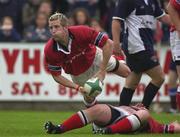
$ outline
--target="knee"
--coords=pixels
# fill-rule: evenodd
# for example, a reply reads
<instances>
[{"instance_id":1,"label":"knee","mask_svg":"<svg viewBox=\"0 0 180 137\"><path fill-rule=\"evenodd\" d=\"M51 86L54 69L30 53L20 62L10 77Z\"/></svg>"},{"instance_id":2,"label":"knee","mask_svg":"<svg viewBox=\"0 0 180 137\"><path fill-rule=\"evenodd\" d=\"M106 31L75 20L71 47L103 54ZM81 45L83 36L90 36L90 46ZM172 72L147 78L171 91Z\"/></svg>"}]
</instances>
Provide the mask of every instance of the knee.
<instances>
[{"instance_id":1,"label":"knee","mask_svg":"<svg viewBox=\"0 0 180 137\"><path fill-rule=\"evenodd\" d=\"M99 117L99 116L102 112L102 108L100 104L97 104L87 109L83 110L86 115L86 117L88 117L89 122L93 122L97 120Z\"/></svg>"},{"instance_id":2,"label":"knee","mask_svg":"<svg viewBox=\"0 0 180 137\"><path fill-rule=\"evenodd\" d=\"M135 90L137 87L139 83L139 81L133 81L133 82L126 80L125 87L130 89Z\"/></svg>"},{"instance_id":3,"label":"knee","mask_svg":"<svg viewBox=\"0 0 180 137\"><path fill-rule=\"evenodd\" d=\"M101 104L95 104L97 105L93 106L93 110L92 111L95 116L97 116L101 115L104 111L104 106L103 108Z\"/></svg>"},{"instance_id":4,"label":"knee","mask_svg":"<svg viewBox=\"0 0 180 137\"><path fill-rule=\"evenodd\" d=\"M127 65L126 68L124 72L122 77L126 77L124 78L128 77L128 76L131 72L131 70L130 69Z\"/></svg>"},{"instance_id":5,"label":"knee","mask_svg":"<svg viewBox=\"0 0 180 137\"><path fill-rule=\"evenodd\" d=\"M147 121L150 116L150 114L148 110L146 109L142 109L144 110L139 110L136 115L138 116L142 123L146 121Z\"/></svg>"},{"instance_id":6,"label":"knee","mask_svg":"<svg viewBox=\"0 0 180 137\"><path fill-rule=\"evenodd\" d=\"M130 75L131 70L130 69L125 63L119 62L119 65L117 70L113 72L116 74L120 76L125 78L128 77L129 73Z\"/></svg>"},{"instance_id":7,"label":"knee","mask_svg":"<svg viewBox=\"0 0 180 137\"><path fill-rule=\"evenodd\" d=\"M165 79L164 73L163 75L159 76L158 83L161 85L164 83Z\"/></svg>"},{"instance_id":8,"label":"knee","mask_svg":"<svg viewBox=\"0 0 180 137\"><path fill-rule=\"evenodd\" d=\"M95 112L96 110L96 115L99 116L101 116L104 112L105 111L104 106L101 105L101 104L97 104L99 105L96 105Z\"/></svg>"},{"instance_id":9,"label":"knee","mask_svg":"<svg viewBox=\"0 0 180 137\"><path fill-rule=\"evenodd\" d=\"M155 81L153 83L157 85L157 86L161 86L164 82L165 81L165 77L163 73L162 75L159 76L155 79L151 81Z\"/></svg>"}]
</instances>

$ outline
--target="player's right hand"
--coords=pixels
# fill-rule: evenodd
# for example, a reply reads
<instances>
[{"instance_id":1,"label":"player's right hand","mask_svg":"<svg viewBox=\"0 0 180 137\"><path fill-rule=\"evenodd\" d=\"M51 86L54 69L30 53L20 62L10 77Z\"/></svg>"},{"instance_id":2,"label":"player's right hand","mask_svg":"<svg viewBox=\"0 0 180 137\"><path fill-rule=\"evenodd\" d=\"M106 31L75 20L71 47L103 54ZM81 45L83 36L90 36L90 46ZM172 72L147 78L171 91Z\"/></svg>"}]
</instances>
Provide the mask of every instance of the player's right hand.
<instances>
[{"instance_id":1,"label":"player's right hand","mask_svg":"<svg viewBox=\"0 0 180 137\"><path fill-rule=\"evenodd\" d=\"M113 54L117 56L124 56L124 53L122 49L121 50L121 46L120 43L113 43L114 47Z\"/></svg>"},{"instance_id":2,"label":"player's right hand","mask_svg":"<svg viewBox=\"0 0 180 137\"><path fill-rule=\"evenodd\" d=\"M84 87L80 86L79 89L79 91L83 96L86 95L86 91L85 91Z\"/></svg>"}]
</instances>

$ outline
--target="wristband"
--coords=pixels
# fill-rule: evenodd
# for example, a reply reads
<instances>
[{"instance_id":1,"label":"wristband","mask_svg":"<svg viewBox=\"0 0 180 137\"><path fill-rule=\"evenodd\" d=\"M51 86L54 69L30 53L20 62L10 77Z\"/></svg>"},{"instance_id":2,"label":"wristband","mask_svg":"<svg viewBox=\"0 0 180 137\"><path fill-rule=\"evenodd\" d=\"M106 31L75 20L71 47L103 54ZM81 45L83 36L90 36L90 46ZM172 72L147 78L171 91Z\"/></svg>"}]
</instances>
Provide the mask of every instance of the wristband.
<instances>
[{"instance_id":1,"label":"wristband","mask_svg":"<svg viewBox=\"0 0 180 137\"><path fill-rule=\"evenodd\" d=\"M79 91L80 85L76 85L76 86L75 90L78 91Z\"/></svg>"}]
</instances>

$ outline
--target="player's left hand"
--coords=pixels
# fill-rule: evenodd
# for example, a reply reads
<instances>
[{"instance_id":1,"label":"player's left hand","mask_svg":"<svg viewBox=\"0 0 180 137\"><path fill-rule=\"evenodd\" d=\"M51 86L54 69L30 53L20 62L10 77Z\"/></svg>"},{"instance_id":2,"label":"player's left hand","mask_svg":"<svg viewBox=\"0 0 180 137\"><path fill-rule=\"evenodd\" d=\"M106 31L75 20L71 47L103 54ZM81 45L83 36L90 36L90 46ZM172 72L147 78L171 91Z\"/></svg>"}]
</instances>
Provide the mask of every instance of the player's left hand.
<instances>
[{"instance_id":1,"label":"player's left hand","mask_svg":"<svg viewBox=\"0 0 180 137\"><path fill-rule=\"evenodd\" d=\"M85 87L80 86L79 88L79 92L83 95L87 94L86 93L86 92L84 88Z\"/></svg>"}]
</instances>

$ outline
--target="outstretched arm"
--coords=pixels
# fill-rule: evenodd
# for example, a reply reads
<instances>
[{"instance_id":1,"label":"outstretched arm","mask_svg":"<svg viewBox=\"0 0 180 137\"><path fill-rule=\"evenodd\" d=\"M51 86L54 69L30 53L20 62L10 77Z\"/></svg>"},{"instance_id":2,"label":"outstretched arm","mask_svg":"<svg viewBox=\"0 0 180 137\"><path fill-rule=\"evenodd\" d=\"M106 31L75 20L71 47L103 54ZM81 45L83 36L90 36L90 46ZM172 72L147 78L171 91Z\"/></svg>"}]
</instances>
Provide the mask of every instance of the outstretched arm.
<instances>
[{"instance_id":1,"label":"outstretched arm","mask_svg":"<svg viewBox=\"0 0 180 137\"><path fill-rule=\"evenodd\" d=\"M78 84L74 83L63 76L59 75L58 76L54 75L52 75L53 79L58 83L66 87L72 88L77 90L81 92L82 94L83 92L83 87L79 86Z\"/></svg>"}]
</instances>

